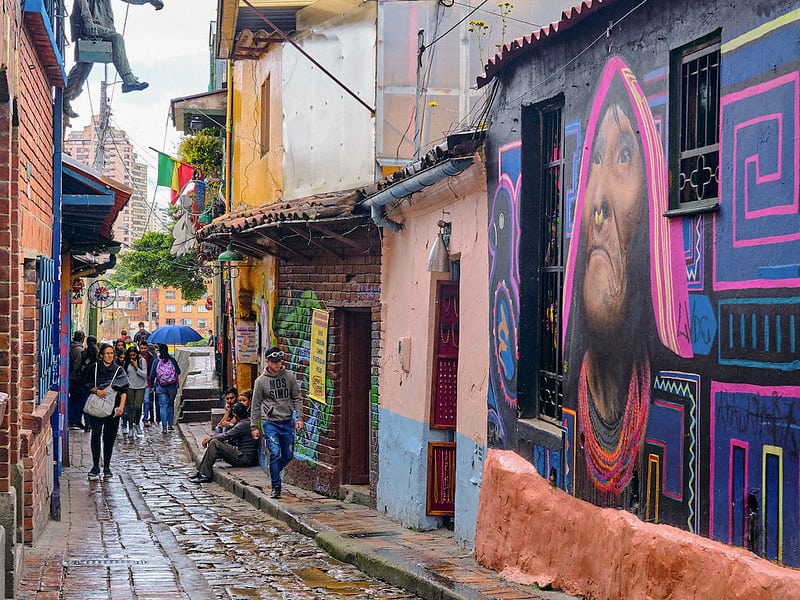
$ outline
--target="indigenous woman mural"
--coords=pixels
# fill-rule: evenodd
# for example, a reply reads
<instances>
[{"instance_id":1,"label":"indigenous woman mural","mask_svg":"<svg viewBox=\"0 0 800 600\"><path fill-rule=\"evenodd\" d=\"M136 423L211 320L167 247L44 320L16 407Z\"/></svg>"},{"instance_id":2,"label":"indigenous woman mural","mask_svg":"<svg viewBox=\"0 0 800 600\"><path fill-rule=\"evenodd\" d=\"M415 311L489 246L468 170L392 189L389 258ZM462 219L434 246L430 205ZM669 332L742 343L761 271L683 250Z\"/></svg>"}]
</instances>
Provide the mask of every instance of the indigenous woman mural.
<instances>
[{"instance_id":1,"label":"indigenous woman mural","mask_svg":"<svg viewBox=\"0 0 800 600\"><path fill-rule=\"evenodd\" d=\"M651 360L666 350L683 357L692 357L691 341L678 320L689 313L680 221L662 217L668 205L667 173L661 139L646 100L634 75L620 57L611 57L603 70L588 118L564 288L564 345L566 353L566 397L577 402L576 494L603 505L617 505L626 487L632 503L639 495L638 473L648 415L652 377Z\"/></svg>"}]
</instances>

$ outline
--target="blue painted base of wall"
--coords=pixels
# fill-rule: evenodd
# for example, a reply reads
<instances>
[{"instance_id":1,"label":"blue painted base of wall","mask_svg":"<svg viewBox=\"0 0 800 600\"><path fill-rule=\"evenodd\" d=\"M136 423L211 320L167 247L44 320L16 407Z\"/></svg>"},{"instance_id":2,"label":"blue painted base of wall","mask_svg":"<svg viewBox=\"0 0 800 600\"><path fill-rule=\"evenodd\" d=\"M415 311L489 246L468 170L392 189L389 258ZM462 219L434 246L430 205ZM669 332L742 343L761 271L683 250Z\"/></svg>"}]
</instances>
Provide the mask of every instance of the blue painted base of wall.
<instances>
[{"instance_id":1,"label":"blue painted base of wall","mask_svg":"<svg viewBox=\"0 0 800 600\"><path fill-rule=\"evenodd\" d=\"M400 416L387 410L379 409L379 430L378 435L379 479L376 491L376 509L399 521L403 526L417 530L426 530L438 528L442 525L442 518L426 516L427 461L427 443L433 441L452 441L452 432L430 430L428 423L422 423Z\"/></svg>"},{"instance_id":2,"label":"blue painted base of wall","mask_svg":"<svg viewBox=\"0 0 800 600\"><path fill-rule=\"evenodd\" d=\"M457 544L474 551L479 499L486 452L486 446L477 444L470 438L457 434L456 439L456 469L455 524L454 533Z\"/></svg>"}]
</instances>

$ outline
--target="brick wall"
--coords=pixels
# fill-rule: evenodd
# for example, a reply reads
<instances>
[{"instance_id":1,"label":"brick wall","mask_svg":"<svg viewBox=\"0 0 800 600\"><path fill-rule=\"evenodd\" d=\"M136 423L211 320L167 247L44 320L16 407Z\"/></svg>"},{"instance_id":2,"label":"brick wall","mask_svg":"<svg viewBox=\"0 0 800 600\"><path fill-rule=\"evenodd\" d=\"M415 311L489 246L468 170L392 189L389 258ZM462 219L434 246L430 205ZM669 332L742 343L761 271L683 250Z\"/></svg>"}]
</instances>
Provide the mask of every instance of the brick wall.
<instances>
[{"instance_id":1,"label":"brick wall","mask_svg":"<svg viewBox=\"0 0 800 600\"><path fill-rule=\"evenodd\" d=\"M17 244L11 252L13 283L11 298L12 340L12 361L11 442L10 465L22 464L22 488L21 492L23 541L32 543L49 519L50 492L48 484L52 477L52 457L48 450L52 436L49 418L56 406L57 394L49 393L46 398L38 398L38 347L39 307L36 301L37 269L36 256L52 257L53 203L53 141L52 130L53 114L52 93L32 41L24 28L19 41L20 76L14 153L16 177L12 173L12 181L17 181L15 213L11 215L12 238Z\"/></svg>"},{"instance_id":2,"label":"brick wall","mask_svg":"<svg viewBox=\"0 0 800 600\"><path fill-rule=\"evenodd\" d=\"M287 261L281 261L278 268L279 298L273 325L281 344L290 356L287 367L295 372L305 395L312 312L315 307L330 311L328 357L326 372L328 384L326 405L305 399L306 417L309 427L304 440L303 460L294 461L286 470L286 480L331 496L337 493L341 479L341 454L342 382L344 331L344 311L350 309L369 310L372 322L372 338L371 375L373 384L369 400L377 404L377 375L380 333L380 257L378 249L374 254L365 254L349 248L342 258L319 251L309 261L293 257ZM372 488L377 480L377 436L374 430L370 434L371 453L370 460ZM373 407L371 423L377 425L376 411Z\"/></svg>"}]
</instances>

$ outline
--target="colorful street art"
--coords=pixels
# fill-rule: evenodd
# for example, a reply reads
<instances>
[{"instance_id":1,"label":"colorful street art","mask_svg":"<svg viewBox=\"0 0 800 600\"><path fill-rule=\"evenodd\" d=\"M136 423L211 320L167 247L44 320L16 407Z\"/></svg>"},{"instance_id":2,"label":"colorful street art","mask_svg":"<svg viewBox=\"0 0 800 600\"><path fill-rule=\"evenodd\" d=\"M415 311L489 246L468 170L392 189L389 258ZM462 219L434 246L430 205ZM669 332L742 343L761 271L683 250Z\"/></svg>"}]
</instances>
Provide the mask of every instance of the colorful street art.
<instances>
[{"instance_id":1,"label":"colorful street art","mask_svg":"<svg viewBox=\"0 0 800 600\"><path fill-rule=\"evenodd\" d=\"M681 222L662 219L668 192L663 145L645 97L633 73L619 57L612 57L607 63L600 80L588 120L564 290L564 345L568 358L567 395L578 400L578 425L584 450L581 462L592 484L599 492L619 495L632 479L642 447L650 406L650 352L648 341L656 338L671 351L686 358L692 355L691 343L685 327L689 314ZM579 467L574 474L579 483L585 473Z\"/></svg>"},{"instance_id":2,"label":"colorful street art","mask_svg":"<svg viewBox=\"0 0 800 600\"><path fill-rule=\"evenodd\" d=\"M572 81L572 90L551 89L535 97L521 89L507 89L498 115L519 114L520 107L507 104L524 96L526 104L544 103L563 93L563 203L569 252L564 276L561 337L565 359L564 403L558 424L563 436L560 450L522 438L516 407L531 400L518 394L519 367L516 349L519 322L529 322L528 306L538 306L539 298L520 297L518 257L540 241L518 221L538 199L519 196L527 164L524 142L510 122L490 132L490 151L497 153L497 168L489 173L490 348L489 446L512 448L530 459L540 474L576 496L599 505L625 509L650 522L668 524L738 546L784 565L800 568L800 338L800 52L800 8L773 20L737 30L722 28L720 51L719 130L719 171L709 174L719 182L719 211L667 217L669 185L667 157L670 121L670 55L663 52L657 64L642 64L642 55L616 43L617 56L597 58L603 72ZM545 303L543 328L551 325L552 309ZM523 59L514 69L530 69ZM535 395L535 385L519 388Z\"/></svg>"},{"instance_id":3,"label":"colorful street art","mask_svg":"<svg viewBox=\"0 0 800 600\"><path fill-rule=\"evenodd\" d=\"M296 297L281 300L275 310L273 322L273 331L282 346L287 347L289 351L286 367L295 374L302 391L307 392L307 374L310 362L311 326L312 313L315 308L323 308L323 304L312 290L305 290ZM319 464L318 446L320 438L328 431L333 403L333 385L326 374L326 394L327 400L325 404L311 401L306 403L306 408L309 412L304 427L297 436L295 444L295 459L306 461L311 467Z\"/></svg>"}]
</instances>

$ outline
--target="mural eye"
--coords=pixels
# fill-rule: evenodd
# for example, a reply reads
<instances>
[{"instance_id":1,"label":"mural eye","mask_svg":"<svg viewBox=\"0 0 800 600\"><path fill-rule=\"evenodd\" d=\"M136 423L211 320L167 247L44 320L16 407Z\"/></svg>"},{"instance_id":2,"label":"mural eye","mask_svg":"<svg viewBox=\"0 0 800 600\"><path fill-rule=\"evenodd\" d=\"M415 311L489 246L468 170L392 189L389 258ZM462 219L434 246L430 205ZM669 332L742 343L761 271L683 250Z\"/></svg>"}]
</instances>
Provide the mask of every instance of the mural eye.
<instances>
[{"instance_id":1,"label":"mural eye","mask_svg":"<svg viewBox=\"0 0 800 600\"><path fill-rule=\"evenodd\" d=\"M594 165L600 165L602 161L600 152L593 152L591 156L591 163Z\"/></svg>"},{"instance_id":2,"label":"mural eye","mask_svg":"<svg viewBox=\"0 0 800 600\"><path fill-rule=\"evenodd\" d=\"M620 151L618 161L620 163L631 163L632 154L629 146L624 146Z\"/></svg>"}]
</instances>

